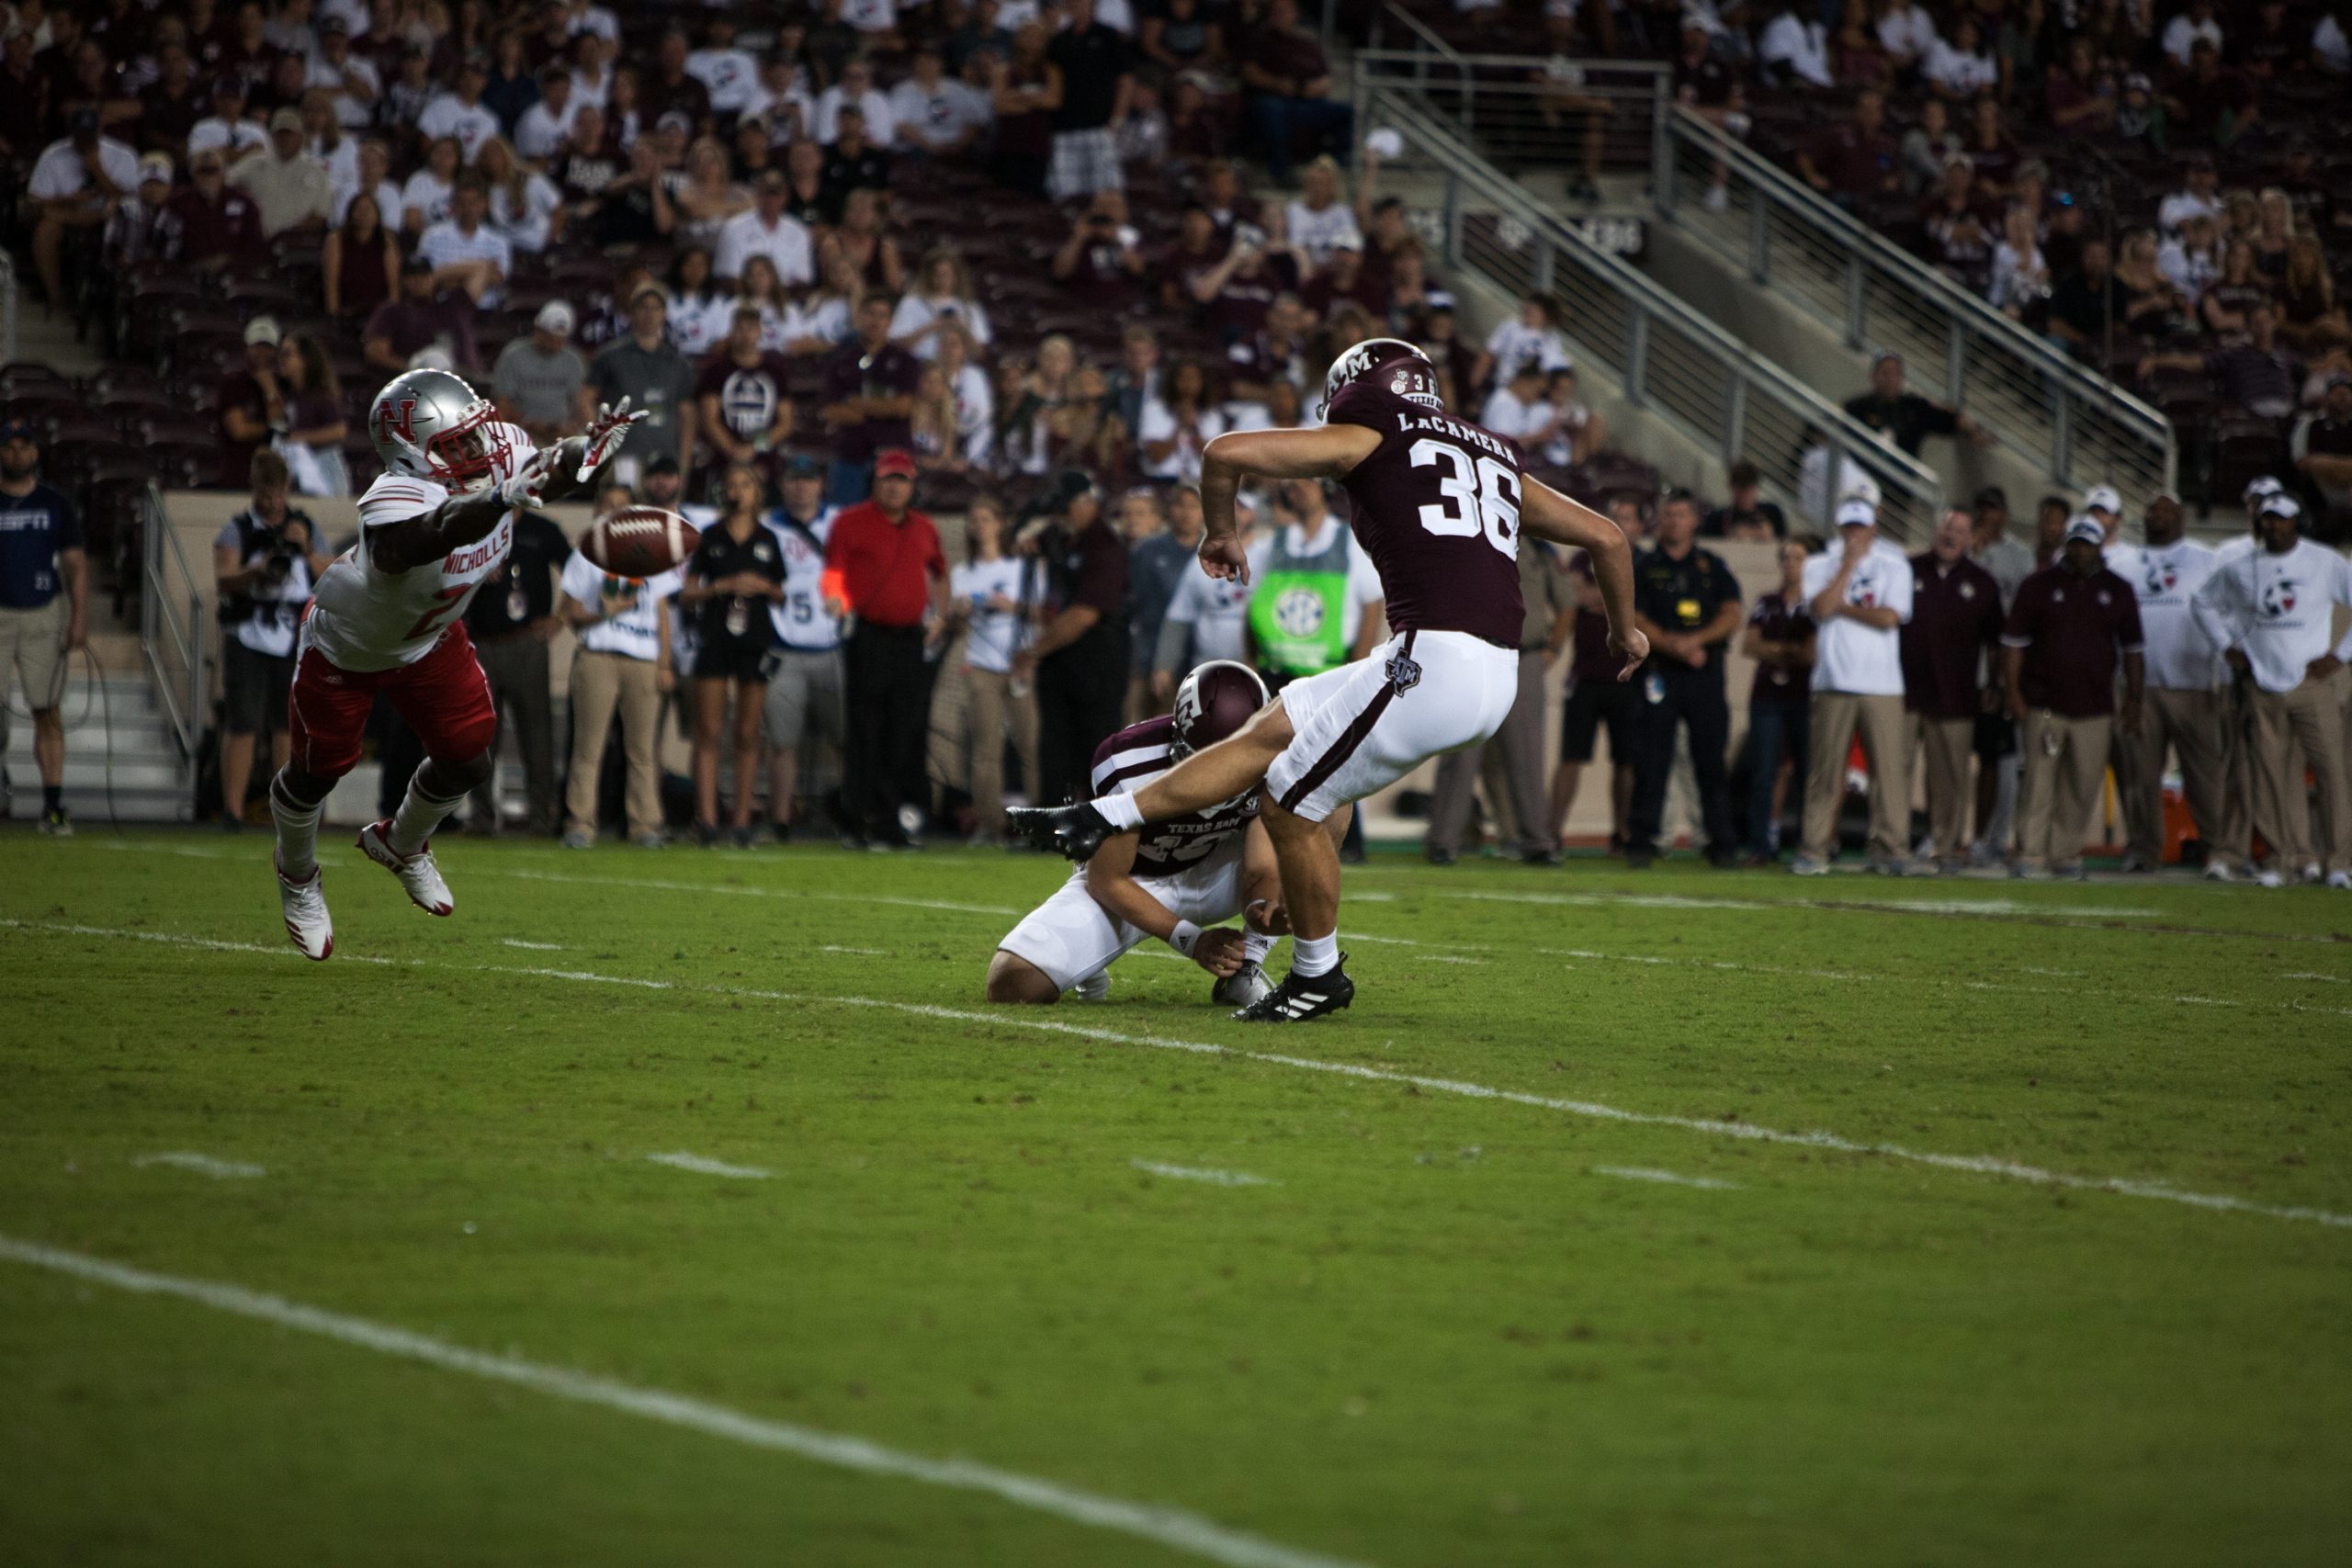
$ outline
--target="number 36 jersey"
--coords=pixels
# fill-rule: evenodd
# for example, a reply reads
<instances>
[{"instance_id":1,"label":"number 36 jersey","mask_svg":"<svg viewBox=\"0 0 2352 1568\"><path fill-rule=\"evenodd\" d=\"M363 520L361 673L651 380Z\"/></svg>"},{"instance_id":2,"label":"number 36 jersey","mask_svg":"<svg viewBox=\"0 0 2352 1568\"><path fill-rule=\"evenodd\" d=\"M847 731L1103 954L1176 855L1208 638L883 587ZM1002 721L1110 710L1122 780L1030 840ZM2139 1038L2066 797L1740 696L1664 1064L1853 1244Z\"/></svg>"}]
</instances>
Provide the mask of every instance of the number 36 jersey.
<instances>
[{"instance_id":1,"label":"number 36 jersey","mask_svg":"<svg viewBox=\"0 0 2352 1568\"><path fill-rule=\"evenodd\" d=\"M503 563L512 545L514 517L510 510L485 538L451 551L439 562L396 573L381 571L371 563L368 531L434 512L451 493L434 480L387 472L371 485L357 504L362 539L335 560L321 578L304 630L308 644L336 667L356 672L376 671L415 663L430 653L448 626L462 615L474 592ZM503 483L530 459L536 449L520 427L506 425L506 458L492 468L486 489Z\"/></svg>"},{"instance_id":2,"label":"number 36 jersey","mask_svg":"<svg viewBox=\"0 0 2352 1568\"><path fill-rule=\"evenodd\" d=\"M1341 481L1353 504L1352 530L1377 569L1385 597L1386 620L1393 630L1458 631L1516 651L1524 620L1517 564L1523 464L1516 444L1445 413L1434 398L1401 394L1390 385L1407 378L1382 369L1350 384L1328 405L1327 423L1362 426L1381 435L1381 444Z\"/></svg>"}]
</instances>

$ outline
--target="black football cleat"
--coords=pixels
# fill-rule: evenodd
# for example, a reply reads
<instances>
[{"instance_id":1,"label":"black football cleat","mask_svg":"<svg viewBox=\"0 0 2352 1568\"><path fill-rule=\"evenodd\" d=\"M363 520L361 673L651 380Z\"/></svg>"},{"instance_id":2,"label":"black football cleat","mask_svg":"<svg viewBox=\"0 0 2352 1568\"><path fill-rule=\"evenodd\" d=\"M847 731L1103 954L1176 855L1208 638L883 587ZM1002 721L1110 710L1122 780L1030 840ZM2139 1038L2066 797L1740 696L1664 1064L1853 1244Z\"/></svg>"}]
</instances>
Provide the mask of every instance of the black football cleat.
<instances>
[{"instance_id":1,"label":"black football cleat","mask_svg":"<svg viewBox=\"0 0 2352 1568\"><path fill-rule=\"evenodd\" d=\"M1009 828L1041 851L1056 852L1072 862L1085 863L1117 831L1088 801L1055 807L1015 807L1007 812Z\"/></svg>"},{"instance_id":2,"label":"black football cleat","mask_svg":"<svg viewBox=\"0 0 2352 1568\"><path fill-rule=\"evenodd\" d=\"M1306 1021L1342 1010L1351 1006L1356 988L1343 971L1347 954L1342 953L1334 968L1322 975L1306 978L1293 970L1280 984L1260 1000L1232 1015L1234 1021L1273 1023Z\"/></svg>"}]
</instances>

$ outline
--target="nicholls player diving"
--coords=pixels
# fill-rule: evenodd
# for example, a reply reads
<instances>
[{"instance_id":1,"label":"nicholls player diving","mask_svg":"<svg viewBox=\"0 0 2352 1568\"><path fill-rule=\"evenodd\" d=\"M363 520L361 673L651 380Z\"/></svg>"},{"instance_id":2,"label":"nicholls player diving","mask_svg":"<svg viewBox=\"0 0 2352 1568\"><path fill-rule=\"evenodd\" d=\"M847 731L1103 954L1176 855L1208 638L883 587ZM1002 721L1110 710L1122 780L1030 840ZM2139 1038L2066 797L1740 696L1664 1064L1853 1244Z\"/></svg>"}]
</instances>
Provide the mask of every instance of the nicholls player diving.
<instances>
[{"instance_id":1,"label":"nicholls player diving","mask_svg":"<svg viewBox=\"0 0 2352 1568\"><path fill-rule=\"evenodd\" d=\"M1038 845L1085 862L1114 835L1181 818L1262 785L1260 816L1276 853L1294 949L1292 968L1280 986L1234 1016L1250 1021L1300 1021L1349 1007L1355 991L1336 944L1340 863L1324 824L1344 807L1397 781L1428 758L1490 739L1515 701L1522 610L1516 563L1520 531L1589 552L1610 625L1609 644L1627 680L1648 654L1647 639L1634 626L1630 547L1615 525L1527 476L1516 444L1444 412L1432 365L1418 347L1396 339L1371 339L1346 351L1327 375L1323 427L1225 434L1204 448L1201 489L1206 524L1198 558L1212 578L1247 581L1248 563L1236 529L1234 499L1240 477L1339 479L1353 502L1353 530L1379 570L1392 637L1367 658L1292 683L1232 738L1200 750L1133 794L1105 794L1090 802L1012 812L1013 825Z\"/></svg>"},{"instance_id":2,"label":"nicholls player diving","mask_svg":"<svg viewBox=\"0 0 2352 1568\"><path fill-rule=\"evenodd\" d=\"M1113 837L1051 897L1003 939L987 974L987 998L995 1002L1053 1003L1068 989L1091 1001L1108 995L1107 965L1148 937L1157 938L1216 977L1210 1000L1228 1006L1250 1006L1272 989L1260 965L1284 927L1275 855L1258 818L1260 795L1254 786L1197 812L1150 821ZM1129 728L1104 740L1092 758L1092 787L1104 793L1139 790L1193 752L1235 734L1266 704L1268 689L1254 671L1233 660L1212 660L1194 669L1180 686L1171 713ZM1209 929L1238 915L1245 915L1250 930Z\"/></svg>"},{"instance_id":3,"label":"nicholls player diving","mask_svg":"<svg viewBox=\"0 0 2352 1568\"><path fill-rule=\"evenodd\" d=\"M334 938L314 847L324 799L359 759L363 728L379 692L419 736L426 751L394 816L361 829L356 845L396 876L413 903L437 916L449 915L454 902L428 849L431 832L492 769L497 720L490 688L461 618L476 590L506 558L516 512L586 490L645 410L631 413L627 401L602 409L587 433L540 450L455 374L418 369L393 378L375 398L368 423L386 470L359 500L360 539L322 574L300 629L289 700L290 760L270 786L277 836L276 868L286 927L294 943L313 961L330 956Z\"/></svg>"}]
</instances>

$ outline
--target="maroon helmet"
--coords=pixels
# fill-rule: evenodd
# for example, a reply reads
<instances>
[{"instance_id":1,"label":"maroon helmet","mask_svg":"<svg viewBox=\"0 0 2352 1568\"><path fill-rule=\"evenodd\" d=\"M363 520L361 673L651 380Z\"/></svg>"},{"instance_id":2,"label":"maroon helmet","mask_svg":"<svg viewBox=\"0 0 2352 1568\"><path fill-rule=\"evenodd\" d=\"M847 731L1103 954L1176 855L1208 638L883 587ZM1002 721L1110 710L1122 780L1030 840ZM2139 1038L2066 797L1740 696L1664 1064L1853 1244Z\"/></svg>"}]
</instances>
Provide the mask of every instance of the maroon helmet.
<instances>
[{"instance_id":1,"label":"maroon helmet","mask_svg":"<svg viewBox=\"0 0 2352 1568\"><path fill-rule=\"evenodd\" d=\"M1231 737L1270 700L1266 684L1254 670L1238 661L1220 660L1202 663L1186 677L1178 689L1173 706L1174 738L1171 748L1180 758Z\"/></svg>"},{"instance_id":2,"label":"maroon helmet","mask_svg":"<svg viewBox=\"0 0 2352 1568\"><path fill-rule=\"evenodd\" d=\"M1425 354L1414 344L1396 338L1373 338L1353 345L1334 361L1328 373L1324 391L1325 410L1350 384L1378 376L1395 394L1442 407L1435 367Z\"/></svg>"}]
</instances>

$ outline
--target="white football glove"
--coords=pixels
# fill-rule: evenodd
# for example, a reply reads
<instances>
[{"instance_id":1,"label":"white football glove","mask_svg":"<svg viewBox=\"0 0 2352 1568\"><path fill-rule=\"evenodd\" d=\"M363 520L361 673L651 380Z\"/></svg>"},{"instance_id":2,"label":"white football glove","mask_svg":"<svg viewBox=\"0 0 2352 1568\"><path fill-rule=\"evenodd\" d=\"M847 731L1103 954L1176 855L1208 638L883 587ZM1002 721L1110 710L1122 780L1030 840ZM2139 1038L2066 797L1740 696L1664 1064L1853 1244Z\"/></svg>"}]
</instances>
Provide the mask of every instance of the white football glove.
<instances>
[{"instance_id":1,"label":"white football glove","mask_svg":"<svg viewBox=\"0 0 2352 1568\"><path fill-rule=\"evenodd\" d=\"M630 399L625 396L617 404L601 406L584 435L585 443L575 481L583 485L589 482L594 473L607 463L622 443L633 424L650 416L650 410L630 411Z\"/></svg>"},{"instance_id":2,"label":"white football glove","mask_svg":"<svg viewBox=\"0 0 2352 1568\"><path fill-rule=\"evenodd\" d=\"M540 504L542 492L554 477L557 459L555 447L538 449L516 472L497 488L498 500L507 507L518 510L535 509Z\"/></svg>"}]
</instances>

